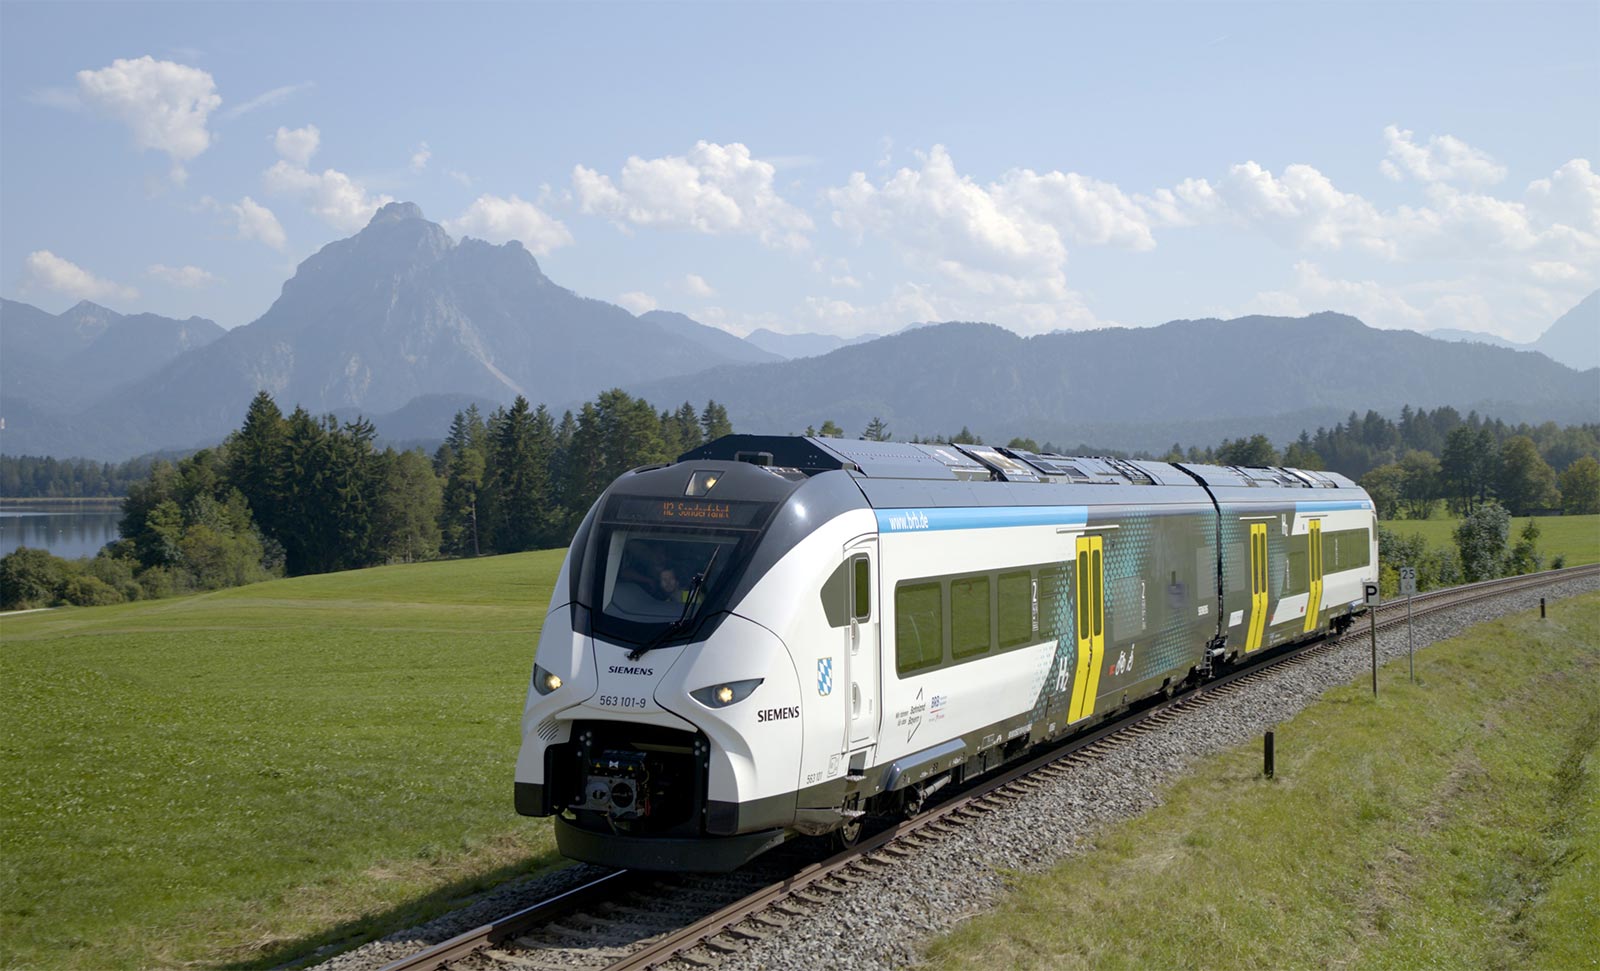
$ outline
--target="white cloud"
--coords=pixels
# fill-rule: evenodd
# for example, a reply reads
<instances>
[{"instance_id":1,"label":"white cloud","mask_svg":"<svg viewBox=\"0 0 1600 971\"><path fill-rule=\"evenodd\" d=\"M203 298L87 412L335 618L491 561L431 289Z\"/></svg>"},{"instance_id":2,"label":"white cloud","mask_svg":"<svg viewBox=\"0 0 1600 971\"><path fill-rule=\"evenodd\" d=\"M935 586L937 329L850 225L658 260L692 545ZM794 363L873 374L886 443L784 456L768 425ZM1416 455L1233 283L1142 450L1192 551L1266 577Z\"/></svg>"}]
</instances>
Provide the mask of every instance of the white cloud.
<instances>
[{"instance_id":1,"label":"white cloud","mask_svg":"<svg viewBox=\"0 0 1600 971\"><path fill-rule=\"evenodd\" d=\"M646 293L635 291L621 294L616 298L618 304L636 315L640 315L656 308L658 304L655 298Z\"/></svg>"},{"instance_id":2,"label":"white cloud","mask_svg":"<svg viewBox=\"0 0 1600 971\"><path fill-rule=\"evenodd\" d=\"M147 55L134 60L120 59L97 71L84 70L77 73L79 95L83 102L100 112L125 124L133 133L137 148L162 151L172 159L172 179L180 184L185 177L183 163L203 153L210 145L207 117L221 104L212 76L203 70L167 61L157 61Z\"/></svg>"},{"instance_id":3,"label":"white cloud","mask_svg":"<svg viewBox=\"0 0 1600 971\"><path fill-rule=\"evenodd\" d=\"M83 268L46 250L31 252L25 259L23 289L37 287L61 293L79 299L96 300L111 299L125 301L136 300L139 294L136 289L97 277Z\"/></svg>"},{"instance_id":4,"label":"white cloud","mask_svg":"<svg viewBox=\"0 0 1600 971\"><path fill-rule=\"evenodd\" d=\"M608 217L619 225L688 230L712 235L751 234L770 246L805 248L813 222L804 212L780 197L772 186L776 168L770 161L753 158L747 146L737 143L722 145L701 141L686 155L648 159L630 156L616 180L581 165L575 166L571 181L583 213Z\"/></svg>"},{"instance_id":5,"label":"white cloud","mask_svg":"<svg viewBox=\"0 0 1600 971\"><path fill-rule=\"evenodd\" d=\"M274 136L274 149L280 157L302 168L307 167L320 145L320 132L316 125L309 124L301 128L292 130L279 126Z\"/></svg>"},{"instance_id":6,"label":"white cloud","mask_svg":"<svg viewBox=\"0 0 1600 971\"><path fill-rule=\"evenodd\" d=\"M201 268L191 265L179 267L171 267L161 264L153 264L147 270L147 275L174 286L187 289L197 289L218 281L215 275Z\"/></svg>"},{"instance_id":7,"label":"white cloud","mask_svg":"<svg viewBox=\"0 0 1600 971\"><path fill-rule=\"evenodd\" d=\"M453 180L464 187L470 188L474 183L473 177L466 173L458 170L446 170L446 175Z\"/></svg>"},{"instance_id":8,"label":"white cloud","mask_svg":"<svg viewBox=\"0 0 1600 971\"><path fill-rule=\"evenodd\" d=\"M310 80L271 89L249 100L221 111L218 117L230 121L261 108L273 106L286 100L294 94L314 88L316 83Z\"/></svg>"},{"instance_id":9,"label":"white cloud","mask_svg":"<svg viewBox=\"0 0 1600 971\"><path fill-rule=\"evenodd\" d=\"M1567 162L1546 179L1536 180L1529 185L1527 192L1529 204L1537 216L1547 224L1567 225L1600 234L1600 175L1593 171L1589 160L1578 158Z\"/></svg>"},{"instance_id":10,"label":"white cloud","mask_svg":"<svg viewBox=\"0 0 1600 971\"><path fill-rule=\"evenodd\" d=\"M412 172L419 173L425 169L431 157L431 151L427 142L423 140L411 156L409 166Z\"/></svg>"},{"instance_id":11,"label":"white cloud","mask_svg":"<svg viewBox=\"0 0 1600 971\"><path fill-rule=\"evenodd\" d=\"M258 240L274 249L283 250L286 245L286 235L279 221L270 210L254 201L251 197L247 196L229 208L236 219L238 238Z\"/></svg>"},{"instance_id":12,"label":"white cloud","mask_svg":"<svg viewBox=\"0 0 1600 971\"><path fill-rule=\"evenodd\" d=\"M709 298L716 295L716 291L704 278L697 274L690 273L686 275L684 282L684 288L691 295L702 298Z\"/></svg>"},{"instance_id":13,"label":"white cloud","mask_svg":"<svg viewBox=\"0 0 1600 971\"><path fill-rule=\"evenodd\" d=\"M1485 153L1450 135L1432 136L1424 146L1414 142L1414 132L1389 125L1384 131L1388 157L1380 163L1380 171L1390 179L1399 181L1409 176L1425 183L1444 182L1457 182L1481 186L1497 183L1506 178L1507 170Z\"/></svg>"},{"instance_id":14,"label":"white cloud","mask_svg":"<svg viewBox=\"0 0 1600 971\"><path fill-rule=\"evenodd\" d=\"M572 243L574 238L562 222L550 216L532 203L523 200L514 194L508 199L484 193L458 219L445 221L445 228L455 235L469 235L497 243L503 243L513 239L520 241L530 252L541 256L555 249Z\"/></svg>"},{"instance_id":15,"label":"white cloud","mask_svg":"<svg viewBox=\"0 0 1600 971\"><path fill-rule=\"evenodd\" d=\"M332 227L345 232L355 232L364 227L379 208L395 199L383 194L369 196L364 187L344 173L330 168L318 174L283 158L264 173L263 180L268 191L298 199L311 212Z\"/></svg>"}]
</instances>

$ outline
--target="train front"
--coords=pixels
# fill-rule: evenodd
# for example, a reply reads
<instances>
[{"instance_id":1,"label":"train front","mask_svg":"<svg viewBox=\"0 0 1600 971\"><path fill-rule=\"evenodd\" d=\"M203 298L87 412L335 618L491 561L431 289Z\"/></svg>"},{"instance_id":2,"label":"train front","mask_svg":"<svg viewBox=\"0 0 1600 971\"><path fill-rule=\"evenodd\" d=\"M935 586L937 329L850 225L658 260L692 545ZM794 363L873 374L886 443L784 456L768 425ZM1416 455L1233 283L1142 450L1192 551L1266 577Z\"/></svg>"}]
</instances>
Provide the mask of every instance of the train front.
<instances>
[{"instance_id":1,"label":"train front","mask_svg":"<svg viewBox=\"0 0 1600 971\"><path fill-rule=\"evenodd\" d=\"M804 476L742 462L697 461L628 473L601 496L574 538L545 619L522 723L522 745L515 774L516 811L527 816L553 816L558 848L568 858L625 868L710 871L731 869L784 839L794 815L801 737L802 700L796 666L772 625L739 614L741 600L808 527Z\"/></svg>"}]
</instances>

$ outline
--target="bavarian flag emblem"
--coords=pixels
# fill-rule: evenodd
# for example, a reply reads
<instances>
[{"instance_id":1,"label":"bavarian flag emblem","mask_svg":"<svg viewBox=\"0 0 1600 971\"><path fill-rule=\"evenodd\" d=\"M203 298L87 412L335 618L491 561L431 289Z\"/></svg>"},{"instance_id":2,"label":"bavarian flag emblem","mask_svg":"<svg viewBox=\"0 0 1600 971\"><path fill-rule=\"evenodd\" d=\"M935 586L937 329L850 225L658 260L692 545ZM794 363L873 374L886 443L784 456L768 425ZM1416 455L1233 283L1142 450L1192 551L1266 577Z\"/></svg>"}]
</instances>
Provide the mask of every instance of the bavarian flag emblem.
<instances>
[{"instance_id":1,"label":"bavarian flag emblem","mask_svg":"<svg viewBox=\"0 0 1600 971\"><path fill-rule=\"evenodd\" d=\"M818 659L817 665L817 684L819 695L824 696L831 694L833 685L832 672L832 657Z\"/></svg>"}]
</instances>

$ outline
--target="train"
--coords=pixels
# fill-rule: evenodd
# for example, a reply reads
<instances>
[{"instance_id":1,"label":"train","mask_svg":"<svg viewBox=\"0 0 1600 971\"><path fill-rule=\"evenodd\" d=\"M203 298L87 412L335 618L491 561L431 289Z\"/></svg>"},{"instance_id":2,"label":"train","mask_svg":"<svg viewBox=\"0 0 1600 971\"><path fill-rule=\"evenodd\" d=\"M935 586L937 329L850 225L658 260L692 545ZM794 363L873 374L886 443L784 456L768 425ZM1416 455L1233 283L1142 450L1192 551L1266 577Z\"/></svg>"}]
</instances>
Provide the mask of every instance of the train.
<instances>
[{"instance_id":1,"label":"train","mask_svg":"<svg viewBox=\"0 0 1600 971\"><path fill-rule=\"evenodd\" d=\"M796 835L823 835L848 846L874 818L913 815L941 788L982 774L1045 744L1105 723L1158 695L1171 695L1284 645L1343 631L1363 609L1363 584L1377 577L1376 513L1370 497L1351 480L1330 472L1066 456L970 444L922 444L789 436L729 435L690 451L673 463L636 468L612 482L581 521L556 580L534 657L513 781L516 812L552 818L558 850L571 859L631 869L726 872Z\"/></svg>"}]
</instances>

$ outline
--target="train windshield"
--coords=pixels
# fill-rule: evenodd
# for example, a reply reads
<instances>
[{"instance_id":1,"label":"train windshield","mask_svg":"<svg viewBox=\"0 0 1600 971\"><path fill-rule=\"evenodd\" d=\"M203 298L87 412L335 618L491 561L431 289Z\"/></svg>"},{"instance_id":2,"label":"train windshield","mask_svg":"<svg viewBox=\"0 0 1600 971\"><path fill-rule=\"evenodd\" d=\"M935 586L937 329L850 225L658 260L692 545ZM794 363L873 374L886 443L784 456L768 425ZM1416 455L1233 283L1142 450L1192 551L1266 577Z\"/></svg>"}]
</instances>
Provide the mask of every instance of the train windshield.
<instances>
[{"instance_id":1,"label":"train windshield","mask_svg":"<svg viewBox=\"0 0 1600 971\"><path fill-rule=\"evenodd\" d=\"M746 559L771 506L765 503L715 503L618 497L606 508L592 552L596 559L593 573L596 632L639 645L692 633L699 619L718 607Z\"/></svg>"}]
</instances>

